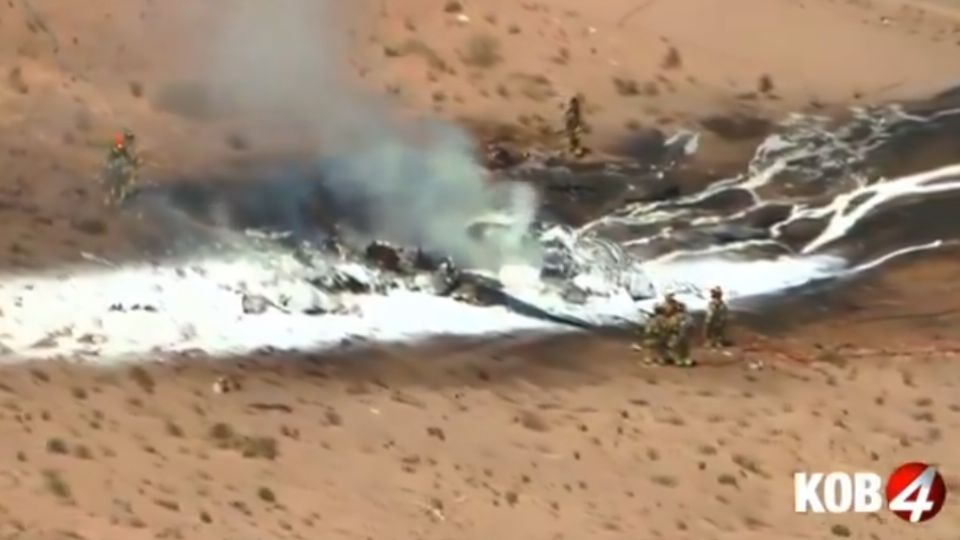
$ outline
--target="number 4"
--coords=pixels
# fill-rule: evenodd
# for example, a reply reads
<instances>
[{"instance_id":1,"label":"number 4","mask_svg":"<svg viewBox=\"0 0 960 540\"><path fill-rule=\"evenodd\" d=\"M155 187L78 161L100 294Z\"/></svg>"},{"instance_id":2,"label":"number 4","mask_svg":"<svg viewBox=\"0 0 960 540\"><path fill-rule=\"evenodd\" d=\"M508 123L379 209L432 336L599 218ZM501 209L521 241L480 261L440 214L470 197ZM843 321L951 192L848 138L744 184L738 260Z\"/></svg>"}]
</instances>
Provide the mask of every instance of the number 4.
<instances>
[{"instance_id":1,"label":"number 4","mask_svg":"<svg viewBox=\"0 0 960 540\"><path fill-rule=\"evenodd\" d=\"M896 512L909 512L909 522L918 523L923 513L932 510L934 503L929 496L936 474L936 469L929 465L924 471L894 497L889 503L889 510ZM909 499L916 493L914 501Z\"/></svg>"}]
</instances>

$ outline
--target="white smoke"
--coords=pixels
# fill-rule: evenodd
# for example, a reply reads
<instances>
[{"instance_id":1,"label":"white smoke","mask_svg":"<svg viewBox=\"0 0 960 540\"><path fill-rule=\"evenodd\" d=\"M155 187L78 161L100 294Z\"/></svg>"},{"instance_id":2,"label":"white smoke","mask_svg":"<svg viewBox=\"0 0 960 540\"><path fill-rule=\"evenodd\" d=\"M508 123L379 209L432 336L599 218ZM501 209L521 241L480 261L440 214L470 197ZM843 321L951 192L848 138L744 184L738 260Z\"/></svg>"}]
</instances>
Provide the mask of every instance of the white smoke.
<instances>
[{"instance_id":1,"label":"white smoke","mask_svg":"<svg viewBox=\"0 0 960 540\"><path fill-rule=\"evenodd\" d=\"M475 217L496 210L499 202L506 197L516 215L512 226L519 235L530 225L536 206L536 197L526 185L492 186L485 179L485 171L474 160L470 138L458 127L437 121L399 121L396 109L384 98L365 90L353 77L348 62L349 47L344 33L346 14L328 0L286 0L279 2L237 0L210 33L209 86L234 108L260 119L270 129L285 129L309 134L320 156L334 156L331 187L351 200L362 200L372 218L373 231L382 238L403 243L413 243L448 254L470 266L497 267L507 258L532 256L519 250L520 242L509 248L476 241L466 233L466 224Z\"/></svg>"}]
</instances>

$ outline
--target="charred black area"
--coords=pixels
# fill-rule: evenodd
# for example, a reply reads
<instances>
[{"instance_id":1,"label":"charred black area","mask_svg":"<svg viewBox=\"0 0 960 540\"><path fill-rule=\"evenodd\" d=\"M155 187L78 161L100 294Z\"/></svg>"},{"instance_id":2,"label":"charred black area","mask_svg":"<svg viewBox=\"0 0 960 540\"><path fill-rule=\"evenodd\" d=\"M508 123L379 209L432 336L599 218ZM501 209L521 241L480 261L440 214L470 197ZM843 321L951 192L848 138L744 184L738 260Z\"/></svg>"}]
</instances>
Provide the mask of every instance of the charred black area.
<instances>
[{"instance_id":1,"label":"charred black area","mask_svg":"<svg viewBox=\"0 0 960 540\"><path fill-rule=\"evenodd\" d=\"M655 128L643 128L630 133L615 145L615 152L620 155L627 156L640 162L656 164L661 164L673 157L666 146L667 138L663 131Z\"/></svg>"},{"instance_id":2,"label":"charred black area","mask_svg":"<svg viewBox=\"0 0 960 540\"><path fill-rule=\"evenodd\" d=\"M324 171L321 165L297 161L279 161L248 164L244 167L218 173L193 176L188 175L162 179L154 185L136 193L139 200L162 201L200 223L238 230L255 229L265 231L290 232L299 237L332 235L338 225L345 225L362 232L369 232L372 207L371 201L360 196L354 196L331 189L329 174Z\"/></svg>"},{"instance_id":3,"label":"charred black area","mask_svg":"<svg viewBox=\"0 0 960 540\"><path fill-rule=\"evenodd\" d=\"M782 291L774 295L753 298L738 305L736 316L739 324L768 335L788 335L792 329L811 323L822 321L826 313L851 313L861 309L859 298L861 291L860 286L871 279L865 275L859 279L841 284L837 280L829 279L815 281L793 289Z\"/></svg>"},{"instance_id":4,"label":"charred black area","mask_svg":"<svg viewBox=\"0 0 960 540\"><path fill-rule=\"evenodd\" d=\"M960 205L960 193L946 192L939 194L927 194L902 198L879 207L854 226L847 236L850 240L840 241L829 248L837 247L854 264L871 260L896 250L941 240L948 241L960 239L960 217L957 213L957 209Z\"/></svg>"},{"instance_id":5,"label":"charred black area","mask_svg":"<svg viewBox=\"0 0 960 540\"><path fill-rule=\"evenodd\" d=\"M778 231L777 240L794 249L799 250L819 236L825 230L829 223L829 220L825 218L801 218L788 223Z\"/></svg>"},{"instance_id":6,"label":"charred black area","mask_svg":"<svg viewBox=\"0 0 960 540\"><path fill-rule=\"evenodd\" d=\"M939 111L954 109L960 107L960 86L955 86L946 89L928 98L924 99L914 100L904 104L906 109L914 114L927 115L935 114Z\"/></svg>"},{"instance_id":7,"label":"charred black area","mask_svg":"<svg viewBox=\"0 0 960 540\"><path fill-rule=\"evenodd\" d=\"M761 139L772 132L775 126L773 122L763 117L742 113L744 114L714 115L700 119L700 124L708 131L724 139L732 141L748 140L752 141Z\"/></svg>"},{"instance_id":8,"label":"charred black area","mask_svg":"<svg viewBox=\"0 0 960 540\"><path fill-rule=\"evenodd\" d=\"M525 182L533 186L540 196L540 219L577 226L596 219L630 203L660 201L677 197L680 193L678 183L668 174L656 167L638 162L583 162L554 160L541 163L528 163L498 171L497 175L501 180Z\"/></svg>"},{"instance_id":9,"label":"charred black area","mask_svg":"<svg viewBox=\"0 0 960 540\"><path fill-rule=\"evenodd\" d=\"M871 154L870 165L876 175L891 178L940 167L956 163L957 158L960 154L960 115L948 115L926 123L907 124L901 131Z\"/></svg>"},{"instance_id":10,"label":"charred black area","mask_svg":"<svg viewBox=\"0 0 960 540\"><path fill-rule=\"evenodd\" d=\"M219 172L163 178L138 192L132 204L149 205L166 204L200 224L237 230L282 231L292 233L294 238L313 239L332 236L341 230L371 238L377 235L377 208L391 202L377 200L361 183L344 176L344 169L337 160L318 161L285 159L243 163L243 167L230 167ZM679 192L676 182L648 165L618 162L581 162L553 159L545 161L526 160L491 172L493 183L520 182L532 186L539 196L538 220L576 226L599 217L632 202L664 200L677 196Z\"/></svg>"}]
</instances>

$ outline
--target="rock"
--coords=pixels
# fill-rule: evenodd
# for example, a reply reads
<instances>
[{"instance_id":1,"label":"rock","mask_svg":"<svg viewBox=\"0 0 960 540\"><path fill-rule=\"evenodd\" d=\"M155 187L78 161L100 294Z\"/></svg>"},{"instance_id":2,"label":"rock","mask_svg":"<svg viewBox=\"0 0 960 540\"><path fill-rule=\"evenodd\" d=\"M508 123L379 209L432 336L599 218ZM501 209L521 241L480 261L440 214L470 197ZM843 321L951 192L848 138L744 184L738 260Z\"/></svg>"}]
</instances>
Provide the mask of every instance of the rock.
<instances>
[{"instance_id":1,"label":"rock","mask_svg":"<svg viewBox=\"0 0 960 540\"><path fill-rule=\"evenodd\" d=\"M268 299L260 295L249 294L245 294L242 299L242 308L244 313L250 315L256 315L265 313L271 304Z\"/></svg>"}]
</instances>

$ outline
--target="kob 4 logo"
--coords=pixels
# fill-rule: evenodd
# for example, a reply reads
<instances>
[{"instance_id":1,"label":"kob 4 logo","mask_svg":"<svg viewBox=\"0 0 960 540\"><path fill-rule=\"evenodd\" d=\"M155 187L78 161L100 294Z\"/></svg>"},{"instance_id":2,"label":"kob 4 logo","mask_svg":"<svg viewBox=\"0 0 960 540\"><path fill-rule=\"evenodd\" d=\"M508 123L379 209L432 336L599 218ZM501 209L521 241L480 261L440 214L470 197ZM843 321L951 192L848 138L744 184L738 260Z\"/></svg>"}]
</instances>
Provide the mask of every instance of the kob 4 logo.
<instances>
[{"instance_id":1,"label":"kob 4 logo","mask_svg":"<svg viewBox=\"0 0 960 540\"><path fill-rule=\"evenodd\" d=\"M946 487L943 479L935 467L924 463L912 462L901 465L887 477L886 488L882 490L882 479L878 474L871 472L847 473L843 472L817 473L798 472L794 474L795 488L795 511L799 513L844 513L848 512L869 513L880 511L886 501L888 509L905 521L916 523L931 519L942 509L946 496Z\"/></svg>"}]
</instances>

